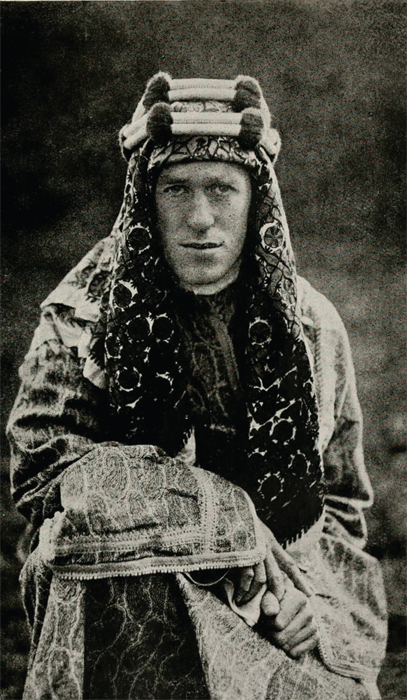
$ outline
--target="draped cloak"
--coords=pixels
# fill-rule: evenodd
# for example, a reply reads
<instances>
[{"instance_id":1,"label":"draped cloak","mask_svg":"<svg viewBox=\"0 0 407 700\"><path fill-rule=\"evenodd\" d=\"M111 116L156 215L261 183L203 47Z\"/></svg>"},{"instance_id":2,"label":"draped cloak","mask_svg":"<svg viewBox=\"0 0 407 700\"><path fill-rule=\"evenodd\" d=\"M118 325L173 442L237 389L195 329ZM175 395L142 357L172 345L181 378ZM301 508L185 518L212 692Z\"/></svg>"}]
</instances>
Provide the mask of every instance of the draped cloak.
<instances>
[{"instance_id":1,"label":"draped cloak","mask_svg":"<svg viewBox=\"0 0 407 700\"><path fill-rule=\"evenodd\" d=\"M20 510L30 518L37 535L23 573L26 608L33 632L25 698L248 698L373 698L386 639L383 589L378 562L362 551L366 536L362 510L372 499L361 450L361 419L346 331L331 304L296 274L287 225L274 170L262 148L247 152L230 138L180 139L160 149L148 142L130 160L123 205L112 234L97 245L44 302L41 322L21 371L22 385L9 423L13 493ZM233 286L209 300L180 291L162 255L150 203L158 167L190 160L210 160L237 163L249 170L255 187L242 272ZM184 575L189 572L252 565L264 559L267 538L259 524L259 517L290 551L313 590L311 602L320 632L319 648L295 662L263 638L259 629L249 627L219 596L214 588L199 586Z\"/></svg>"}]
</instances>

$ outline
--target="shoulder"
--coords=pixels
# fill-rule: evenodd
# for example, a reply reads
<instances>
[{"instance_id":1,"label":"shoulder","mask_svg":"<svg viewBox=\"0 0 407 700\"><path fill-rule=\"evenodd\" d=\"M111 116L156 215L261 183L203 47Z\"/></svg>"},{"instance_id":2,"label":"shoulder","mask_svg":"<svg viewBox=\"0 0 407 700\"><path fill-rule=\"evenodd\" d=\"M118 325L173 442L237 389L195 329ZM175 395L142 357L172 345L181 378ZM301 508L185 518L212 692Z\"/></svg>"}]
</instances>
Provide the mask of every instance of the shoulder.
<instances>
[{"instance_id":1,"label":"shoulder","mask_svg":"<svg viewBox=\"0 0 407 700\"><path fill-rule=\"evenodd\" d=\"M52 351L54 355L62 353L79 361L84 377L101 389L105 388L105 379L102 365L94 356L94 345L99 336L97 331L101 313L101 304L104 293L109 289L117 237L112 235L99 241L63 279L41 304L42 311L39 325L36 330L26 360L36 357L43 347L48 352Z\"/></svg>"},{"instance_id":2,"label":"shoulder","mask_svg":"<svg viewBox=\"0 0 407 700\"><path fill-rule=\"evenodd\" d=\"M315 362L315 368L318 380L326 386L335 386L342 387L350 377L354 375L352 356L348 335L343 322L335 306L324 295L319 292L307 281L303 278L299 278L298 282L299 300L301 312L301 320L305 335L308 340Z\"/></svg>"},{"instance_id":3,"label":"shoulder","mask_svg":"<svg viewBox=\"0 0 407 700\"><path fill-rule=\"evenodd\" d=\"M348 335L341 317L332 302L319 292L307 281L303 278L298 278L299 301L302 324L312 359L319 411L321 451L325 451L338 425L339 418L345 412L348 420L355 422L360 421L360 409L356 392L355 374Z\"/></svg>"},{"instance_id":4,"label":"shoulder","mask_svg":"<svg viewBox=\"0 0 407 700\"><path fill-rule=\"evenodd\" d=\"M98 320L100 312L100 304L101 298L109 283L111 275L116 239L113 234L99 241L82 259L77 265L73 267L41 304L42 309L54 305L59 305L73 309L73 314L77 319L94 322Z\"/></svg>"},{"instance_id":5,"label":"shoulder","mask_svg":"<svg viewBox=\"0 0 407 700\"><path fill-rule=\"evenodd\" d=\"M301 319L304 326L336 333L340 336L347 335L343 322L334 304L324 295L315 289L305 278L298 276L298 297Z\"/></svg>"}]
</instances>

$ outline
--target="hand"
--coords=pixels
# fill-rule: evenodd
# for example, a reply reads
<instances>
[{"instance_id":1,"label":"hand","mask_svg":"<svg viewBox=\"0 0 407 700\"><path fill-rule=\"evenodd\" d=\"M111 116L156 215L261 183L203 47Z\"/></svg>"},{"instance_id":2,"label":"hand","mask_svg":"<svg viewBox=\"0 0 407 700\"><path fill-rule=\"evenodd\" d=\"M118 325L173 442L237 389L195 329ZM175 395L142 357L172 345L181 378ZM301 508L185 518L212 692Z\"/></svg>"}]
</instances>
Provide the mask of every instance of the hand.
<instances>
[{"instance_id":1,"label":"hand","mask_svg":"<svg viewBox=\"0 0 407 700\"><path fill-rule=\"evenodd\" d=\"M262 630L267 639L276 646L283 649L289 656L295 659L300 657L304 653L313 649L318 643L318 631L309 602L306 595L297 589L289 579L285 577L286 590L283 597L279 603L280 609L276 615L273 611L273 598L268 597L269 591L264 595L261 605L261 609L264 616L262 622Z\"/></svg>"},{"instance_id":2,"label":"hand","mask_svg":"<svg viewBox=\"0 0 407 700\"><path fill-rule=\"evenodd\" d=\"M234 601L238 605L246 603L253 599L265 584L266 584L267 580L266 570L264 562L262 562L252 567L243 567L234 569L229 574L234 581L235 587Z\"/></svg>"},{"instance_id":3,"label":"hand","mask_svg":"<svg viewBox=\"0 0 407 700\"><path fill-rule=\"evenodd\" d=\"M268 588L280 602L285 594L286 585L285 580L287 577L293 583L296 588L308 597L312 596L312 592L294 560L283 548L278 542L273 534L265 524L260 521L267 546L267 554L264 563L265 565Z\"/></svg>"},{"instance_id":4,"label":"hand","mask_svg":"<svg viewBox=\"0 0 407 700\"><path fill-rule=\"evenodd\" d=\"M237 605L245 604L255 597L263 585L267 583L268 590L280 601L284 595L285 589L284 573L293 582L297 589L303 592L307 597L311 597L311 592L303 576L291 556L285 551L265 524L260 521L267 546L267 553L263 562L251 567L235 568L230 574L235 583L235 594L234 598ZM273 610L275 607L275 601L272 602Z\"/></svg>"}]
</instances>

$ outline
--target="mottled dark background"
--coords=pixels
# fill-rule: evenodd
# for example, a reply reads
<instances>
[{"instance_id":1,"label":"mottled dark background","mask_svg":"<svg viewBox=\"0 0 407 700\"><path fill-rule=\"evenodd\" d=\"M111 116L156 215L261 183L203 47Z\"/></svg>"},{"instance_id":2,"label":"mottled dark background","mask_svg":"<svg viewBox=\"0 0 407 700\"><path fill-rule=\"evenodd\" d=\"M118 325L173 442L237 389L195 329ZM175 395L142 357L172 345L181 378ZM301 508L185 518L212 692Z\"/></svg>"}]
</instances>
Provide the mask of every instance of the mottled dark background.
<instances>
[{"instance_id":1,"label":"mottled dark background","mask_svg":"<svg viewBox=\"0 0 407 700\"><path fill-rule=\"evenodd\" d=\"M242 73L258 77L284 140L278 171L300 271L336 304L348 328L353 349L360 396L365 416L365 441L367 461L377 496L370 518L370 550L382 560L389 599L391 626L388 661L380 680L384 698L407 698L403 676L405 592L404 538L406 489L405 472L405 345L404 248L405 226L405 60L404 53L405 1L289 0L254 2L2 2L3 230L3 402L3 426L17 388L17 369L29 345L41 300L97 239L108 234L120 205L126 167L117 147L117 131L127 121L148 77L161 68L176 77L208 77L233 78ZM1 476L3 488L3 595L2 698L20 698L27 645L24 619L18 595L16 543L24 523L9 503L7 451L3 446Z\"/></svg>"}]
</instances>

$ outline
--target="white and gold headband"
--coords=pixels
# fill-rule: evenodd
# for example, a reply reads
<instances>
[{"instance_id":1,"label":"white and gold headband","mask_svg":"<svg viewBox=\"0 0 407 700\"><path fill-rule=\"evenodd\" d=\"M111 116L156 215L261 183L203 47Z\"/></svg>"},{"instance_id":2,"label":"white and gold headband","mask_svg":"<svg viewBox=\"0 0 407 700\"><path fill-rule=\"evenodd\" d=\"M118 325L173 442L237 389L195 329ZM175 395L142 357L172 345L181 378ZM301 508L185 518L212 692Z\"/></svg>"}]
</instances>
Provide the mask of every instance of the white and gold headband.
<instances>
[{"instance_id":1,"label":"white and gold headband","mask_svg":"<svg viewBox=\"0 0 407 700\"><path fill-rule=\"evenodd\" d=\"M278 155L281 143L278 132L271 125L271 116L258 82L251 77L239 76L234 80L202 79L172 79L168 74L160 72L151 78L144 94L130 122L124 126L120 132L120 140L123 153L127 160L133 151L149 138L158 144L166 144L175 136L227 136L237 139L243 148L252 149L259 145L263 146L274 163Z\"/></svg>"}]
</instances>

